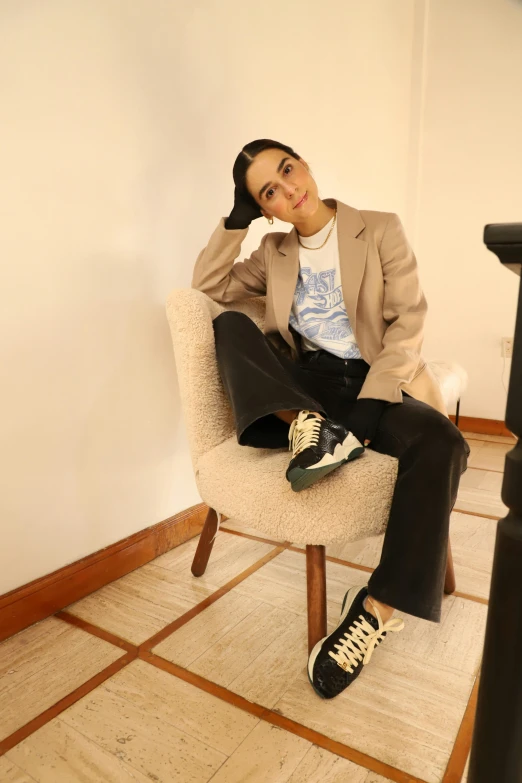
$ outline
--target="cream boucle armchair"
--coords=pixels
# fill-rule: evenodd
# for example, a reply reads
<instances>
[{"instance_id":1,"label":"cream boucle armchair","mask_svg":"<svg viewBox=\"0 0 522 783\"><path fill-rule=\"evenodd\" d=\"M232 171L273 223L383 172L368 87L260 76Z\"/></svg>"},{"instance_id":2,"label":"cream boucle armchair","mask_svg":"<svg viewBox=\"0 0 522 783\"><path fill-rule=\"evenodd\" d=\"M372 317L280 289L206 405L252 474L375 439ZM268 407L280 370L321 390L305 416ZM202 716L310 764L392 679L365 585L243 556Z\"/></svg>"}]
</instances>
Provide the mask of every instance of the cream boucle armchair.
<instances>
[{"instance_id":1,"label":"cream boucle armchair","mask_svg":"<svg viewBox=\"0 0 522 783\"><path fill-rule=\"evenodd\" d=\"M284 477L290 455L286 450L260 449L238 445L231 410L220 380L216 361L212 320L227 308L245 313L263 328L265 299L261 297L230 305L220 305L201 292L191 289L174 289L167 299L167 315L171 331L183 410L197 485L202 499L210 508L192 566L192 574L200 577L206 569L221 514L263 532L271 539L306 545L308 592L308 635L310 648L326 634L325 545L340 541L349 542L381 534L385 531L398 467L398 459L367 450L361 457L329 475L313 486L313 490L295 494ZM444 363L439 363L437 377L446 379L446 401L459 396L459 389L465 381L458 371L444 370ZM451 551L449 547L445 593L455 592L455 583Z\"/></svg>"}]
</instances>

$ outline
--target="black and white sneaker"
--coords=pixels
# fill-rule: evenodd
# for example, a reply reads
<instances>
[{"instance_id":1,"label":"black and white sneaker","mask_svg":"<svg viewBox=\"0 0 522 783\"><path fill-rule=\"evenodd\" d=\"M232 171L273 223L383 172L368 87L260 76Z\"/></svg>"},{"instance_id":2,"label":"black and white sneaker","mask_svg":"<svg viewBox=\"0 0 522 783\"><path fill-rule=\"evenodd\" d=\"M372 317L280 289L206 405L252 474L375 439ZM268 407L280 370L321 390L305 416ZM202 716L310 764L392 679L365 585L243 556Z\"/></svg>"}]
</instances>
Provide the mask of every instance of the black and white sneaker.
<instances>
[{"instance_id":1,"label":"black and white sneaker","mask_svg":"<svg viewBox=\"0 0 522 783\"><path fill-rule=\"evenodd\" d=\"M316 481L346 462L354 459L364 453L364 446L342 424L323 419L308 411L302 410L291 424L289 434L289 450L293 451L293 456L289 464L286 474L287 479L291 482L292 488L296 492L306 488Z\"/></svg>"},{"instance_id":2,"label":"black and white sneaker","mask_svg":"<svg viewBox=\"0 0 522 783\"><path fill-rule=\"evenodd\" d=\"M398 618L392 619L383 624L377 608L378 619L365 609L363 603L368 593L367 587L354 586L344 596L339 626L331 634L318 642L310 654L308 664L308 675L313 688L321 697L329 699L338 695L354 681L371 658L375 647L382 642L388 632L400 632L404 627L404 621Z\"/></svg>"}]
</instances>

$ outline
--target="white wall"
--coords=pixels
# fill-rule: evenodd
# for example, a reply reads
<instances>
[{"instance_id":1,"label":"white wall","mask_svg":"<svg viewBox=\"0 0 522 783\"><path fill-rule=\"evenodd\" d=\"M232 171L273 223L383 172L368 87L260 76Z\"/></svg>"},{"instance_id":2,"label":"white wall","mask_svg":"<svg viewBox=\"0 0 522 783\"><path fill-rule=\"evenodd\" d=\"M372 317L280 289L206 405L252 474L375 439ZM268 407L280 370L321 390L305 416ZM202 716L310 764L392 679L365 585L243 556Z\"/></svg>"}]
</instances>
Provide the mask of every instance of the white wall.
<instances>
[{"instance_id":1,"label":"white wall","mask_svg":"<svg viewBox=\"0 0 522 783\"><path fill-rule=\"evenodd\" d=\"M157 522L199 501L187 452L164 304L171 287L189 285L194 259L218 221L233 206L232 163L241 146L256 137L274 137L293 146L311 164L323 197L334 196L360 207L404 212L407 205L413 0L333 3L328 9L312 0L288 3L203 0L196 5L156 0L45 0L4 0L0 7L0 72L2 76L0 170L1 260L0 359L3 370L1 393L0 594ZM269 225L259 220L244 246L245 254L255 247ZM510 218L499 208L498 219Z\"/></svg>"},{"instance_id":2,"label":"white wall","mask_svg":"<svg viewBox=\"0 0 522 783\"><path fill-rule=\"evenodd\" d=\"M506 399L502 377L507 388L511 360L500 359L501 336L513 336L519 280L483 245L483 228L489 222L522 221L522 101L522 3L503 0L434 0L419 4L419 15L426 14L425 47L418 55L414 66L418 73L424 64L423 77L418 79L412 107L422 113L418 178L413 199L416 204L415 245L422 266L423 283L430 307L426 330L425 353L428 357L456 359L468 370L471 385L462 402L462 415L504 420ZM419 23L418 36L423 34Z\"/></svg>"}]
</instances>

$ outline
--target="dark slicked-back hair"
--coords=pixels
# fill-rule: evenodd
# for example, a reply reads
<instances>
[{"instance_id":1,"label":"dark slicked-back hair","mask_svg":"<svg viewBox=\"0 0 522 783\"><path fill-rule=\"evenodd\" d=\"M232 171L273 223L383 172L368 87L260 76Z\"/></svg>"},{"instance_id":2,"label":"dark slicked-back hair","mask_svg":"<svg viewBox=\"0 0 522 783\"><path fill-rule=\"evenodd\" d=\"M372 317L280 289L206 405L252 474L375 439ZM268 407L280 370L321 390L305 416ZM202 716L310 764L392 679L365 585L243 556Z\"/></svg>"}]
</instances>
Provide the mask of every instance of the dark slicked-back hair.
<instances>
[{"instance_id":1,"label":"dark slicked-back hair","mask_svg":"<svg viewBox=\"0 0 522 783\"><path fill-rule=\"evenodd\" d=\"M255 206L259 206L256 201L251 195L246 184L246 174L252 162L259 153L268 149L280 149L297 160L302 157L290 147L280 142L269 139L259 139L246 144L236 158L233 168L233 179L242 199L249 202Z\"/></svg>"}]
</instances>

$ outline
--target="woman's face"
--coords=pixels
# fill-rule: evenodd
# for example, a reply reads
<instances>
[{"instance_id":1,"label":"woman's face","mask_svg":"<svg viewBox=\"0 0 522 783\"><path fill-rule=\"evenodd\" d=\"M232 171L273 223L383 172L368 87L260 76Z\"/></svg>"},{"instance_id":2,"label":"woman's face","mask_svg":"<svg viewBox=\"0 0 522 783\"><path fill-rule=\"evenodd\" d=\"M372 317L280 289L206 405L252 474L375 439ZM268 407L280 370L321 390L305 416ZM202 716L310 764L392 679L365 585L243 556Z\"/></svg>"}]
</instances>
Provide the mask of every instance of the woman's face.
<instances>
[{"instance_id":1,"label":"woman's face","mask_svg":"<svg viewBox=\"0 0 522 783\"><path fill-rule=\"evenodd\" d=\"M294 224L301 224L317 211L319 203L318 190L315 182L309 171L306 163L301 159L297 160L280 149L275 148L265 150L257 155L249 167L246 176L247 186L251 194L259 205L264 216L269 217L273 216L282 221ZM306 194L307 198L301 206L295 207Z\"/></svg>"}]
</instances>

